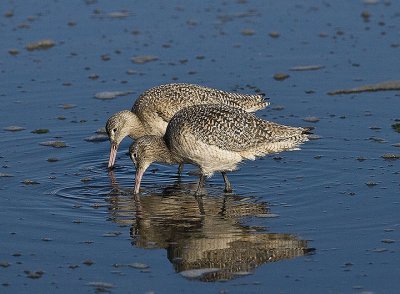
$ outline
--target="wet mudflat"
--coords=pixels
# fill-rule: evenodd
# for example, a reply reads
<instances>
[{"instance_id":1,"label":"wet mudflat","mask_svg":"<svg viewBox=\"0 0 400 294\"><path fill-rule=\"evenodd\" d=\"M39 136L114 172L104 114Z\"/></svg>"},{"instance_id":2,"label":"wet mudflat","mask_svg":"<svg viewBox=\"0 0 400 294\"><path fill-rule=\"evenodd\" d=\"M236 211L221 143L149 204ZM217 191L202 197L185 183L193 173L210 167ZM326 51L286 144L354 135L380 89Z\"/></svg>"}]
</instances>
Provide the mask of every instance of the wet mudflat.
<instances>
[{"instance_id":1,"label":"wet mudflat","mask_svg":"<svg viewBox=\"0 0 400 294\"><path fill-rule=\"evenodd\" d=\"M87 293L100 292L123 293L397 293L399 286L400 198L400 135L399 58L400 4L395 1L312 1L302 5L294 1L153 1L86 1L6 1L1 3L0 84L0 293ZM235 192L224 195L222 178L217 174L207 182L207 195L197 200L192 193L196 184L195 168L187 166L181 178L176 177L176 166L152 165L143 179L143 193L139 199L132 194L134 169L126 153L130 142L127 138L121 145L115 170L111 173L106 171L109 146L101 129L112 112L130 108L139 93L153 86L171 82L191 82L232 91L266 93L272 106L257 113L263 118L294 126L315 126L315 136L298 151L274 155L242 165L240 170L229 176Z\"/></svg>"}]
</instances>

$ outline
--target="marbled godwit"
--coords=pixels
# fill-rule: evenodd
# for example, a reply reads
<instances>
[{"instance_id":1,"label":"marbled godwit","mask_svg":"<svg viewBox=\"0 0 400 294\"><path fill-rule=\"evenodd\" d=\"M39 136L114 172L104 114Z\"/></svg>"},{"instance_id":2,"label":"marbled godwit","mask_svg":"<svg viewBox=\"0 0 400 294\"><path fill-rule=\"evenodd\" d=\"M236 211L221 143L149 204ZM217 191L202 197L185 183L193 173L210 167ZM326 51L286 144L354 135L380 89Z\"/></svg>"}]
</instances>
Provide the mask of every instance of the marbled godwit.
<instances>
[{"instance_id":1,"label":"marbled godwit","mask_svg":"<svg viewBox=\"0 0 400 294\"><path fill-rule=\"evenodd\" d=\"M226 192L231 190L231 186L225 173L237 169L238 164L245 159L254 160L258 156L262 156L283 151L297 150L299 145L308 140L307 129L287 126L263 120L243 110L224 105L197 105L180 110L175 114L169 123L164 136L143 136L130 146L129 152L132 160L136 167L135 186L135 193L139 192L141 180L145 171L152 162L172 164L177 163L190 163L196 165L200 168L201 174L197 193L204 183L205 177L210 177L215 172L220 171L224 178Z\"/></svg>"},{"instance_id":2,"label":"marbled godwit","mask_svg":"<svg viewBox=\"0 0 400 294\"><path fill-rule=\"evenodd\" d=\"M121 141L127 136L136 139L145 135L152 135L163 136L167 127L168 123L174 114L185 107L202 104L223 104L235 107L241 108L248 112L253 112L265 108L268 104L261 95L255 95L232 93L192 84L178 83L180 84L168 84L155 87L148 90L141 94L134 104L131 110L123 110L112 115L108 120L106 126L106 130L110 140L111 146L108 167L112 168L114 165L118 147Z\"/></svg>"}]
</instances>

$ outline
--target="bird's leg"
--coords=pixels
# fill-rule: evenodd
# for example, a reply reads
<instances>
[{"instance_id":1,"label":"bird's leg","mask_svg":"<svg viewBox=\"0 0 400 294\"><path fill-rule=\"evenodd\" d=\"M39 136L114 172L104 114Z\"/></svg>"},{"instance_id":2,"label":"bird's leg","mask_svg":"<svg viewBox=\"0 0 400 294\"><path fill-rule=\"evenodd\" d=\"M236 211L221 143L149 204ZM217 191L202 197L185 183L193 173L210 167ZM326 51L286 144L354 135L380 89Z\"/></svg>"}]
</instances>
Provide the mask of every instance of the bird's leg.
<instances>
[{"instance_id":1,"label":"bird's leg","mask_svg":"<svg viewBox=\"0 0 400 294\"><path fill-rule=\"evenodd\" d=\"M198 187L195 194L196 196L196 197L200 195L202 194L200 193L203 187L204 187L205 179L205 175L203 174L201 174L199 179L198 186Z\"/></svg>"},{"instance_id":2,"label":"bird's leg","mask_svg":"<svg viewBox=\"0 0 400 294\"><path fill-rule=\"evenodd\" d=\"M224 180L225 186L225 187L224 191L228 193L231 193L232 192L232 188L231 183L230 183L226 174L226 172L222 171L224 172L221 172L222 175Z\"/></svg>"},{"instance_id":3,"label":"bird's leg","mask_svg":"<svg viewBox=\"0 0 400 294\"><path fill-rule=\"evenodd\" d=\"M202 215L205 215L205 213L203 201L202 197L197 197L197 194L196 197L195 196L197 202L200 214L200 215L204 216Z\"/></svg>"},{"instance_id":4,"label":"bird's leg","mask_svg":"<svg viewBox=\"0 0 400 294\"><path fill-rule=\"evenodd\" d=\"M181 176L182 174L184 164L182 163L181 162L178 166L178 176Z\"/></svg>"},{"instance_id":5,"label":"bird's leg","mask_svg":"<svg viewBox=\"0 0 400 294\"><path fill-rule=\"evenodd\" d=\"M228 195L226 194L225 193L223 200L221 209L219 213L218 214L222 216L225 216L226 215L227 205L227 199Z\"/></svg>"}]
</instances>

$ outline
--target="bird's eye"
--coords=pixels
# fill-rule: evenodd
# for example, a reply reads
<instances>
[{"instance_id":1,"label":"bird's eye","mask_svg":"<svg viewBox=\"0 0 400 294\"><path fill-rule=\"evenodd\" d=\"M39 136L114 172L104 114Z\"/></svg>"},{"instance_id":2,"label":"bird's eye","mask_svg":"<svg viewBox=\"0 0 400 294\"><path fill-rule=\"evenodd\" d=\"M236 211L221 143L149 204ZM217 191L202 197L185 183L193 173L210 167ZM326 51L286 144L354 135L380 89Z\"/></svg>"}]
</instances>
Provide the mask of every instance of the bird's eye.
<instances>
[{"instance_id":1,"label":"bird's eye","mask_svg":"<svg viewBox=\"0 0 400 294\"><path fill-rule=\"evenodd\" d=\"M115 133L117 130L117 128L115 128L111 130L113 131L111 132Z\"/></svg>"},{"instance_id":2,"label":"bird's eye","mask_svg":"<svg viewBox=\"0 0 400 294\"><path fill-rule=\"evenodd\" d=\"M130 153L130 157L134 164L136 164L137 158L137 152L132 152L134 153Z\"/></svg>"}]
</instances>

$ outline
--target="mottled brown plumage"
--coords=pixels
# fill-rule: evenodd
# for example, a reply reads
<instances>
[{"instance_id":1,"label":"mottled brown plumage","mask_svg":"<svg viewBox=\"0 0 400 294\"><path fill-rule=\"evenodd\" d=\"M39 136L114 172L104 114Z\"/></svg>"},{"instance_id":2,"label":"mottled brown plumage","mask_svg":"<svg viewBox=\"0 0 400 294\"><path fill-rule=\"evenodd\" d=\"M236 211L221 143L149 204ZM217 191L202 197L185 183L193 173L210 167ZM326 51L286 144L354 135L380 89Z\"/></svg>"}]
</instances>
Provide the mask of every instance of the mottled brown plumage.
<instances>
[{"instance_id":1,"label":"mottled brown plumage","mask_svg":"<svg viewBox=\"0 0 400 294\"><path fill-rule=\"evenodd\" d=\"M141 94L134 104L131 111L125 110L116 113L109 118L106 125L106 130L110 140L111 146L109 164L109 168L114 165L117 150L120 143L126 136L136 139L145 135L154 135L163 136L167 127L168 123L175 113L184 108L190 106L202 104L223 104L243 109L248 112L253 112L257 110L265 108L268 104L261 95L255 95L232 93L210 88L192 84L177 83L163 85L152 88Z\"/></svg>"},{"instance_id":2,"label":"mottled brown plumage","mask_svg":"<svg viewBox=\"0 0 400 294\"><path fill-rule=\"evenodd\" d=\"M130 146L130 154L137 168L135 192L139 191L141 177L149 165L155 161L162 163L189 163L199 166L202 174L199 188L205 176L211 177L214 172L220 171L224 175L225 189L230 190L230 184L224 172L236 170L239 163L245 159L254 160L257 156L298 149L298 146L308 140L307 129L282 125L266 121L242 110L224 105L196 105L181 110L175 114L169 123L163 138L156 136L145 136Z\"/></svg>"}]
</instances>

